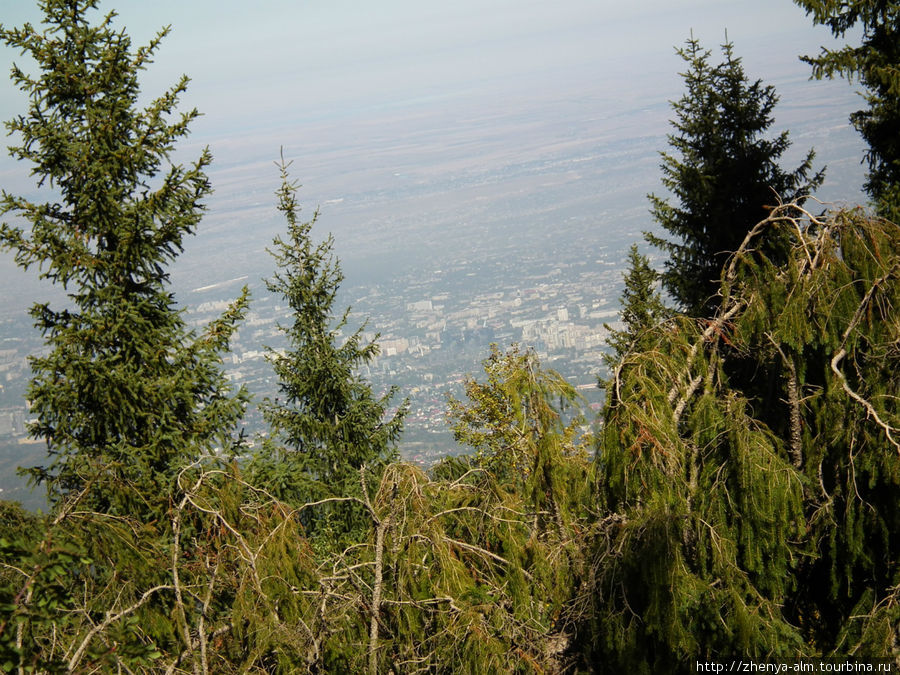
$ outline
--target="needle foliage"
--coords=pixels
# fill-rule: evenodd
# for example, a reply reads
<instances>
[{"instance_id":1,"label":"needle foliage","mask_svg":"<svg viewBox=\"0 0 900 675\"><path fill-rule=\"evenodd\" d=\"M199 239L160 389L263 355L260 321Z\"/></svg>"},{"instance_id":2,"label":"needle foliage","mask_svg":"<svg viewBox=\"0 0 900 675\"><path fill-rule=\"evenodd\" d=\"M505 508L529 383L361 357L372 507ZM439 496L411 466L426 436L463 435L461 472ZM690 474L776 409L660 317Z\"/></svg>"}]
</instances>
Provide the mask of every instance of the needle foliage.
<instances>
[{"instance_id":1,"label":"needle foliage","mask_svg":"<svg viewBox=\"0 0 900 675\"><path fill-rule=\"evenodd\" d=\"M211 188L204 172L212 159L206 149L188 166L170 161L177 143L185 137L198 111L177 114L178 99L188 85L186 77L141 109L138 75L149 65L166 29L145 46L133 49L129 36L114 27L114 12L92 24L96 0L44 0L42 27L2 28L0 39L32 58L38 71L31 75L14 65L11 79L30 98L28 111L6 123L17 144L9 148L13 157L29 164L44 202L1 192L0 215L11 220L0 225L0 242L24 269L36 267L41 277L65 288L70 303L61 309L37 302L30 312L45 339L46 352L30 361L34 374L28 394L36 421L30 435L47 442L51 462L30 472L34 480L47 486L53 506L88 489L90 507L103 512L160 515L171 491L174 472L185 462L223 443L243 411L244 396L232 396L218 364L246 304L246 292L201 335L187 328L170 290L167 267L182 250L184 239L195 231Z\"/></svg>"},{"instance_id":2,"label":"needle foliage","mask_svg":"<svg viewBox=\"0 0 900 675\"><path fill-rule=\"evenodd\" d=\"M347 326L350 307L336 317L334 303L344 274L332 252L333 239L330 235L318 244L312 240L312 230L318 219L317 210L309 221L301 220L296 196L298 185L289 179L289 164L281 159L281 186L277 192L278 208L288 222L286 238L277 237L270 252L279 268L267 282L268 290L285 301L290 309L289 323L279 326L289 342L286 350L269 350L268 358L279 380L279 397L263 401L261 409L273 435L251 464L251 469L281 497L300 503L308 500L359 495L361 469L375 480L385 465L397 457L395 446L401 432L407 403L402 401L397 410L390 410L396 387L378 397L359 371L379 354L377 343L363 340L364 325L342 340L342 332ZM362 514L346 505L327 509L323 518L307 519L306 525L330 538L341 537Z\"/></svg>"},{"instance_id":3,"label":"needle foliage","mask_svg":"<svg viewBox=\"0 0 900 675\"><path fill-rule=\"evenodd\" d=\"M818 55L801 57L811 66L815 78L845 77L850 81L857 80L863 87L867 108L853 113L849 118L868 145L866 159L869 169L864 186L880 215L895 222L900 222L900 136L897 131L900 127L900 6L892 0L854 0L847 2L836 2L832 0L794 0L811 16L814 23L827 26L835 38L844 38L848 32L861 33L858 45L846 45L838 49L822 49Z\"/></svg>"},{"instance_id":4,"label":"needle foliage","mask_svg":"<svg viewBox=\"0 0 900 675\"><path fill-rule=\"evenodd\" d=\"M688 68L682 75L686 93L671 105L675 115L669 140L672 153L662 153L663 186L671 193L672 200L651 194L652 216L672 239L649 234L644 236L668 255L662 279L666 289L682 311L699 316L710 313L718 304L717 290L720 273L731 252L735 251L752 227L766 217L767 209L780 202L801 201L820 185L824 177L823 171L812 172L814 154L811 150L798 167L788 172L777 163L791 145L787 131L768 138L767 133L774 121L773 112L778 100L774 87L748 79L741 61L728 41L722 46L723 62L710 63L711 52L703 49L693 37L678 52ZM770 254L774 254L780 242L769 241Z\"/></svg>"}]
</instances>

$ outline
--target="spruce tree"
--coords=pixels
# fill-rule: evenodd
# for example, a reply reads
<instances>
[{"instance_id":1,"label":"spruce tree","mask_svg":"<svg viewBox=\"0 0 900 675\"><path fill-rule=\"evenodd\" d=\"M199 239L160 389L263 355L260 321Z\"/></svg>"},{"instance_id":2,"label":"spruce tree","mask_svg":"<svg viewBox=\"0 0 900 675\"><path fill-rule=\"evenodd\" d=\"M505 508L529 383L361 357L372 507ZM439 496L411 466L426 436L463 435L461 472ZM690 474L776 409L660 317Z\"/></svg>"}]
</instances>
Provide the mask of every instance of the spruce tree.
<instances>
[{"instance_id":1,"label":"spruce tree","mask_svg":"<svg viewBox=\"0 0 900 675\"><path fill-rule=\"evenodd\" d=\"M266 283L268 290L286 300L291 311L288 325L279 326L289 341L286 352L269 349L268 357L279 380L279 398L264 400L261 409L275 439L254 462L254 472L272 484L281 496L294 502L359 493L361 469L374 479L382 468L396 457L395 445L401 433L406 402L391 414L389 409L395 388L378 397L358 370L378 355L377 342L364 342L362 326L341 343L341 332L347 325L350 308L335 317L334 304L343 276L338 260L332 255L333 239L330 235L317 245L312 239L312 229L318 218L318 210L307 223L300 219L296 193L299 185L289 179L288 166L283 159L280 164L282 183L277 193L278 208L287 220L287 237L277 237L270 252L279 268ZM347 521L337 527L350 526Z\"/></svg>"},{"instance_id":2,"label":"spruce tree","mask_svg":"<svg viewBox=\"0 0 900 675\"><path fill-rule=\"evenodd\" d=\"M207 149L188 167L171 163L170 156L199 112L176 113L178 100L188 84L186 77L141 109L138 75L148 65L167 30L163 30L146 46L133 50L130 38L115 26L113 11L92 24L99 0L43 0L43 30L31 26L0 30L3 41L35 60L39 73L33 76L14 65L11 78L30 98L29 110L6 124L18 144L11 148L12 157L29 163L45 201L33 201L3 191L0 214L14 219L0 226L0 242L24 269L37 267L41 277L66 288L70 306L56 309L39 302L30 311L46 342L46 352L30 361L34 374L28 394L36 420L30 431L33 437L46 440L51 459L49 466L32 469L33 479L48 486L52 504L87 491L83 502L95 510L123 514L159 515L168 502L174 473L186 463L224 443L243 410L243 396L232 397L218 363L246 303L245 294L200 336L189 331L169 289L168 268L200 221L210 186L204 172L211 159Z\"/></svg>"},{"instance_id":3,"label":"spruce tree","mask_svg":"<svg viewBox=\"0 0 900 675\"><path fill-rule=\"evenodd\" d=\"M896 222L900 221L900 99L900 5L890 0L854 0L838 3L821 0L793 0L812 16L814 23L827 25L835 37L842 37L857 25L863 30L859 46L848 45L836 50L825 49L817 56L806 56L801 59L810 64L815 78L842 76L852 81L854 77L863 85L868 108L854 113L849 117L868 145L866 156L869 169L865 186L880 215Z\"/></svg>"},{"instance_id":4,"label":"spruce tree","mask_svg":"<svg viewBox=\"0 0 900 675\"><path fill-rule=\"evenodd\" d=\"M710 64L710 52L702 49L698 41L692 38L677 52L687 64L684 95L672 105L675 116L669 142L674 154L662 153L663 184L676 200L674 204L661 197L650 195L654 219L674 238L666 239L648 233L646 239L669 254L663 275L664 286L682 309L697 316L710 313L717 305L716 293L720 272L730 253L737 249L747 232L766 215L767 209L781 201L802 203L802 199L822 183L823 171L812 174L813 151L795 170L786 173L777 162L790 145L788 131L769 139L764 136L773 122L772 113L778 99L773 87L749 81L731 43L722 45L724 60L718 65ZM785 244L769 241L769 247Z\"/></svg>"},{"instance_id":5,"label":"spruce tree","mask_svg":"<svg viewBox=\"0 0 900 675\"><path fill-rule=\"evenodd\" d=\"M622 306L621 320L623 324L623 330L611 330L606 343L615 350L607 361L613 366L629 351L641 349L641 336L666 316L667 311L656 287L660 274L650 266L647 256L640 254L637 245L633 244L630 248L627 259L628 265L624 278L624 287L620 302Z\"/></svg>"}]
</instances>

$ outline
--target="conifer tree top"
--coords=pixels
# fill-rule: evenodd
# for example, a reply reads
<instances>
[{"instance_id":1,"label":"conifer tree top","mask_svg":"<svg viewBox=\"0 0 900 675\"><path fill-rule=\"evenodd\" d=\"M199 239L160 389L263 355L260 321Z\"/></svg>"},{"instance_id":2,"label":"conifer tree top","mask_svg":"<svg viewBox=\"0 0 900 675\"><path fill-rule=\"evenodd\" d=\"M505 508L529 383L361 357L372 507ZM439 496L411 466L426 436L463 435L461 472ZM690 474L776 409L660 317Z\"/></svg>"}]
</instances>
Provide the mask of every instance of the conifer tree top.
<instances>
[{"instance_id":1,"label":"conifer tree top","mask_svg":"<svg viewBox=\"0 0 900 675\"><path fill-rule=\"evenodd\" d=\"M824 172L812 173L813 151L793 172L784 171L777 162L791 144L786 131L768 139L765 134L774 121L773 112L778 99L773 87L758 80L750 81L730 42L722 45L723 62L710 64L711 52L703 49L693 37L678 52L688 67L683 74L685 94L671 105L676 116L671 123L674 131L668 138L672 153L662 153L663 186L672 194L673 201L650 194L653 218L674 238L647 235L648 240L670 254L663 275L664 286L683 309L694 314L706 314L717 305L716 293L718 277L729 254L737 249L746 234L775 204L801 200L822 183Z\"/></svg>"},{"instance_id":2,"label":"conifer tree top","mask_svg":"<svg viewBox=\"0 0 900 675\"><path fill-rule=\"evenodd\" d=\"M319 216L316 210L308 221L302 221L297 196L298 184L289 178L289 162L280 161L281 185L277 192L278 208L287 220L287 235L276 237L269 251L278 267L266 284L269 291L286 300L292 312L287 322L279 327L289 342L285 352L269 349L268 358L278 378L279 396L262 401L261 410L274 435L254 464L256 473L280 473L286 465L291 469L285 496L297 500L359 493L361 470L374 477L396 454L395 445L400 435L406 403L393 413L389 409L395 388L378 397L359 370L378 356L378 343L364 341L361 326L343 340L342 331L347 326L350 307L335 315L334 303L343 275L338 261L332 253L333 239L330 235L317 244L311 234Z\"/></svg>"},{"instance_id":3,"label":"conifer tree top","mask_svg":"<svg viewBox=\"0 0 900 675\"><path fill-rule=\"evenodd\" d=\"M37 420L30 433L46 441L52 457L51 466L34 470L34 478L49 485L54 500L92 485L93 505L99 510L129 510L166 497L154 483L166 485L181 462L212 449L215 439L235 424L243 405L243 395L232 399L218 363L246 303L246 294L200 337L188 330L169 290L168 264L182 251L184 238L194 232L211 189L205 170L212 159L207 149L188 167L172 163L169 157L199 112L177 112L179 98L187 86L186 76L143 108L139 104L139 73L149 64L167 30L163 29L148 45L134 49L126 32L114 26L114 12L98 17L98 0L43 0L43 27L0 28L0 40L30 56L37 66L33 75L14 65L11 79L29 98L28 110L6 123L18 143L10 149L12 156L29 165L44 201L34 201L2 191L0 217L16 220L0 224L0 246L13 252L20 267L38 266L41 277L62 285L68 291L72 307L59 312L39 303L30 311L48 346L48 353L31 361L34 374L28 394Z\"/></svg>"}]
</instances>

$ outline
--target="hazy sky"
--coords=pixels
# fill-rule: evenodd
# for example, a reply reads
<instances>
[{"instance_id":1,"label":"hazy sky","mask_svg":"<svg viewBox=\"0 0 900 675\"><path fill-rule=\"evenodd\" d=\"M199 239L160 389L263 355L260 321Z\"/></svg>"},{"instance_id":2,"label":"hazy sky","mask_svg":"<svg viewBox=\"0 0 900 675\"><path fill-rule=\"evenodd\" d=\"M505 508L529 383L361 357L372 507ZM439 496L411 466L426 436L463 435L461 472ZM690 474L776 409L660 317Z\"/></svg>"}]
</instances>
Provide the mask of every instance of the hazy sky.
<instances>
[{"instance_id":1,"label":"hazy sky","mask_svg":"<svg viewBox=\"0 0 900 675\"><path fill-rule=\"evenodd\" d=\"M676 74L681 65L672 48L683 43L691 31L707 46L714 47L728 34L752 72L760 68L807 72L796 56L814 49L829 37L825 28L813 28L801 9L788 0L643 0L639 3L604 0L454 0L382 0L376 3L359 0L240 0L124 0L101 3L103 11L114 8L136 43L143 43L160 27L170 23L173 29L143 81L147 92L156 93L184 72L193 80L187 101L208 115L196 130L203 136L242 134L258 127L423 97L437 97L469 88L489 87L501 95L506 88L534 87L536 97L562 79L582 78L586 87L602 86L603 78L614 74L661 83L668 97L679 85ZM4 26L38 21L40 16L29 0L0 0ZM22 109L22 102L7 85L0 101L2 119ZM0 50L0 70L7 72L12 53L5 47Z\"/></svg>"},{"instance_id":2,"label":"hazy sky","mask_svg":"<svg viewBox=\"0 0 900 675\"><path fill-rule=\"evenodd\" d=\"M831 41L827 29L815 26L791 0L555 0L381 0L372 3L361 0L111 0L100 3L104 13L114 7L136 46L145 43L165 24L173 27L141 81L146 96L157 96L185 73L193 79L181 109L197 107L202 113L182 151L195 158L199 144L210 146L215 160L210 175L216 190L194 246L203 250L202 234L220 227L241 207L267 207L256 219L276 218L270 201L278 177L271 164L283 144L304 184L303 203L323 204L340 246L357 244L359 230L391 234L398 211L415 222L432 222L438 210L467 197L452 192L456 175L508 173L507 168L555 160L560 148L581 142L592 153L607 140L650 139L663 151L671 111L666 103L681 95L684 64L674 51L692 34L715 52L727 33L749 76L776 85L782 102L776 110L776 128L820 126L816 139L796 133L793 164L814 144L829 163L830 129L843 126L857 103L850 87L842 82L807 83L809 68L797 58ZM449 192L438 201L382 205L381 215L368 208L373 195L386 195L414 168L419 180L444 180ZM646 193L659 187L658 159L652 154L632 187L631 208L646 215ZM31 0L0 0L0 21L8 27L41 20ZM0 187L28 195L33 185L24 166L0 155ZM0 96L0 120L26 111L27 101L7 80ZM588 212L607 208L608 184L581 187L599 201ZM13 58L28 71L28 63L4 46L0 47L0 71L7 74ZM267 237L231 241L232 250L261 251ZM856 179L838 196L856 200ZM856 152L842 150L845 161L857 166ZM817 108L830 108L828 120L820 125ZM12 264L0 255L0 277ZM403 246L401 233L388 246ZM240 221L234 231L254 229Z\"/></svg>"}]
</instances>

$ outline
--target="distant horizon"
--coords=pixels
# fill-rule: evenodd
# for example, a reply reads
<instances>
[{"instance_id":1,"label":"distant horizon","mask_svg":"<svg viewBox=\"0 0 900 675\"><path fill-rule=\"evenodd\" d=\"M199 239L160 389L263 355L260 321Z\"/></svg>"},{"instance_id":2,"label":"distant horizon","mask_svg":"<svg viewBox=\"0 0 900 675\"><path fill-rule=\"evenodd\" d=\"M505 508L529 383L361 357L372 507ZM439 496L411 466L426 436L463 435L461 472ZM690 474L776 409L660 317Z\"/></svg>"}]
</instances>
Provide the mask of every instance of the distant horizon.
<instances>
[{"instance_id":1,"label":"distant horizon","mask_svg":"<svg viewBox=\"0 0 900 675\"><path fill-rule=\"evenodd\" d=\"M646 192L661 190L656 153L666 150L670 102L681 94L683 63L674 51L692 34L717 58L726 32L750 77L776 86L781 99L773 129L793 128L788 165L814 145L825 164L835 152L821 144L832 132L841 135L840 161L847 163L848 115L857 106L853 87L842 81L809 82L809 68L798 57L831 42L827 29L815 26L790 0L769 0L753 4L732 0L700 0L644 3L638 6L570 0L553 5L505 0L443 4L395 0L360 8L348 2L264 2L252 7L245 3L161 0L155 3L101 2L101 12L117 9L116 26L126 27L136 47L147 42L162 25L173 25L141 81L145 97L158 95L185 73L192 79L180 110L197 107L202 114L175 156L187 160L208 144L215 158L209 174L215 191L200 229L172 270L177 285L186 271L211 264L208 249L226 235L227 246L262 256L270 234L278 228L272 195L278 178L272 164L282 146L303 189L299 196L308 214L316 204L325 204L321 232L334 231L339 255L360 261L371 248L370 237L385 233L384 247L393 251L428 235L420 228L411 239L397 222L426 224L455 200L469 198L459 186L487 179L516 193L506 175L553 165L569 151L593 157L609 144L635 138L646 150L632 186L618 186L612 203L602 177L568 190L582 189L587 219L617 203L632 213L647 213ZM12 192L33 192L27 168L4 155L0 160L0 186ZM2 24L14 27L40 18L31 2L18 1L3 8ZM3 120L25 112L27 102L8 79L0 111ZM0 258L0 280L30 286L6 254ZM826 185L837 198L850 200L859 195L859 185L844 185L845 193ZM6 47L0 48L0 67L5 73L16 56ZM837 130L806 128L802 136L797 130L820 122ZM477 199L497 200L483 189Z\"/></svg>"},{"instance_id":2,"label":"distant horizon","mask_svg":"<svg viewBox=\"0 0 900 675\"><path fill-rule=\"evenodd\" d=\"M588 92L624 77L670 99L679 89L680 61L674 52L693 34L705 47L716 50L727 34L746 63L749 74L775 84L786 73L810 73L797 57L832 42L826 28L814 27L801 9L788 0L766 0L752 4L735 0L690 0L642 3L639 7L587 0L569 0L549 6L542 3L502 0L445 4L392 0L376 5L356 6L346 1L296 4L282 1L256 3L160 0L154 3L101 2L101 11L117 10L116 26L127 29L135 46L145 44L162 26L171 25L172 33L164 40L142 79L144 95L155 96L185 73L193 80L182 104L205 113L194 129L195 138L203 143L251 134L258 130L421 99L438 99L490 85L496 95L530 86L534 97L549 93L563 80L577 78ZM41 15L30 1L18 0L3 7L2 23L9 27L39 21ZM4 120L21 111L24 100L7 79L8 96L0 98L0 115ZM4 46L0 50L0 68L6 76L11 62L20 57Z\"/></svg>"}]
</instances>

